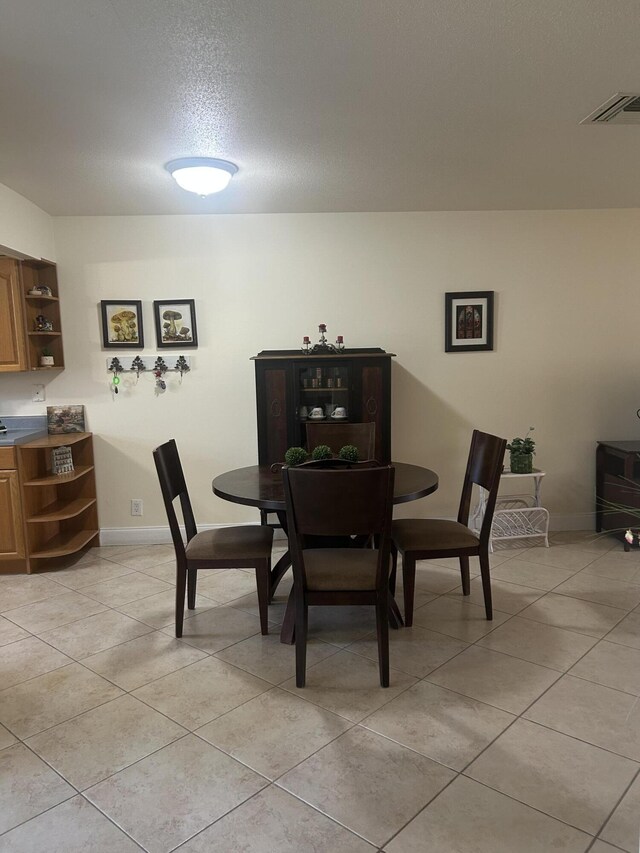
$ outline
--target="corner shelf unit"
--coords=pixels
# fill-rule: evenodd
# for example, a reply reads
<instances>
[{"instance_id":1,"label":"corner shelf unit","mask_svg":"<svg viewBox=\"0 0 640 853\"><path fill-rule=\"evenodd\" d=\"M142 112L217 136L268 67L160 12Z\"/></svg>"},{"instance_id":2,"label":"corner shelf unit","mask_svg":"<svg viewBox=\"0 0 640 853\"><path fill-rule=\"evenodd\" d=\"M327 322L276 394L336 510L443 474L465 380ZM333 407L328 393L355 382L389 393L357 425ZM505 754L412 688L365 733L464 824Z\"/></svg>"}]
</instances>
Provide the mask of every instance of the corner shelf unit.
<instances>
[{"instance_id":1,"label":"corner shelf unit","mask_svg":"<svg viewBox=\"0 0 640 853\"><path fill-rule=\"evenodd\" d=\"M99 544L99 532L92 437L91 433L50 435L18 447L18 461L22 484L23 513L26 537L27 571L36 571L45 567L40 561L51 560L76 553L86 546ZM51 450L61 446L71 446L75 470L67 474L51 474Z\"/></svg>"},{"instance_id":2,"label":"corner shelf unit","mask_svg":"<svg viewBox=\"0 0 640 853\"><path fill-rule=\"evenodd\" d=\"M21 283L24 300L24 318L26 333L27 369L34 371L64 369L64 358L57 273L55 264L43 260L28 259L20 261ZM53 323L53 330L48 332L35 331L35 317L42 314ZM40 366L40 356L44 347L51 351L55 364L51 366ZM30 295L29 291L39 285L44 285L50 288L52 296Z\"/></svg>"}]
</instances>

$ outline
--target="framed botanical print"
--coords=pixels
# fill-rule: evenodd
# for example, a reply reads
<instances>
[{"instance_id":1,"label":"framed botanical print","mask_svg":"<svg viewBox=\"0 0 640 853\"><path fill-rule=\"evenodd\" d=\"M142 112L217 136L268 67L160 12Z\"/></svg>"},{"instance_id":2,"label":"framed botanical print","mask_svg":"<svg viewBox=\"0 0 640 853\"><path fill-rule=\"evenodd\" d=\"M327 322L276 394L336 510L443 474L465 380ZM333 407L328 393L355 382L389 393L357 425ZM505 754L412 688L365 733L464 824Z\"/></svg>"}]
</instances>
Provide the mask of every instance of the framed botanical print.
<instances>
[{"instance_id":1,"label":"framed botanical print","mask_svg":"<svg viewBox=\"0 0 640 853\"><path fill-rule=\"evenodd\" d=\"M101 309L103 340L103 347L107 349L122 349L143 348L144 344L142 316L142 302L135 300L104 300L100 303Z\"/></svg>"},{"instance_id":2,"label":"framed botanical print","mask_svg":"<svg viewBox=\"0 0 640 853\"><path fill-rule=\"evenodd\" d=\"M197 339L195 300L191 299L154 301L154 310L157 346L161 348L194 348L198 346Z\"/></svg>"},{"instance_id":3,"label":"framed botanical print","mask_svg":"<svg viewBox=\"0 0 640 853\"><path fill-rule=\"evenodd\" d=\"M494 301L494 291L480 291L478 292L451 292L445 293L445 352L493 351Z\"/></svg>"}]
</instances>

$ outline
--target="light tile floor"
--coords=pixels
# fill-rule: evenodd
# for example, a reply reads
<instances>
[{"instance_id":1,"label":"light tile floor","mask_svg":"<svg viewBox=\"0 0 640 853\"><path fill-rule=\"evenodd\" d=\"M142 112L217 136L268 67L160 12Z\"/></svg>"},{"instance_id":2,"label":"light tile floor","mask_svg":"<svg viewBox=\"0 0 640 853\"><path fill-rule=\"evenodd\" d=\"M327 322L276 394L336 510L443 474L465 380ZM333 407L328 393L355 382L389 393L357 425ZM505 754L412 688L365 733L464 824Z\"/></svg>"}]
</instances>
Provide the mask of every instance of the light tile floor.
<instances>
[{"instance_id":1,"label":"light tile floor","mask_svg":"<svg viewBox=\"0 0 640 853\"><path fill-rule=\"evenodd\" d=\"M617 540L567 532L552 536L552 548L505 548L492 555L495 619L486 623L476 564L470 597L462 598L456 560L418 564L415 627L391 633L391 688L379 688L373 611L366 608L317 609L311 613L307 689L295 689L293 648L279 644L278 631L291 581L285 578L270 612L272 635L261 637L252 572L236 570L201 575L197 611L187 613L183 640L173 637L173 555L168 546L98 548L87 553L72 567L38 576L0 576L0 853L114 853L143 850L153 853L367 853L525 853L638 851L640 807L640 551L625 554Z\"/></svg>"}]
</instances>

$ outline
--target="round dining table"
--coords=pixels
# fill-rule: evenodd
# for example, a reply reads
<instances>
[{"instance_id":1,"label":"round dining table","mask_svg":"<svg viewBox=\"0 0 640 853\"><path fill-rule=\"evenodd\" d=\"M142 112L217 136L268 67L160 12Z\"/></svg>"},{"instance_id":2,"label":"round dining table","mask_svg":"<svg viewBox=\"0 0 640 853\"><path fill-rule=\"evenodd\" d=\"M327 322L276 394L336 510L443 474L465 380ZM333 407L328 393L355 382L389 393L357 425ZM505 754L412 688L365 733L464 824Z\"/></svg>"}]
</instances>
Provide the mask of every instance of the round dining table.
<instances>
[{"instance_id":1,"label":"round dining table","mask_svg":"<svg viewBox=\"0 0 640 853\"><path fill-rule=\"evenodd\" d=\"M270 512L285 513L285 503L281 467L273 471L270 466L256 465L228 471L213 478L212 487L215 495L231 502L254 507ZM395 469L394 491L393 504L399 504L416 500L435 492L438 487L438 475L430 469L407 463L391 462Z\"/></svg>"},{"instance_id":2,"label":"round dining table","mask_svg":"<svg viewBox=\"0 0 640 853\"><path fill-rule=\"evenodd\" d=\"M278 516L279 521L286 532L286 511L281 466L254 465L229 471L215 477L212 482L212 488L215 495L230 502L258 508L263 512L275 512ZM395 471L393 504L400 504L413 501L428 496L437 490L439 482L437 474L430 469L417 465L392 461ZM271 571L270 591L269 598L271 599L281 579L291 565L290 555L288 550L278 561ZM288 606L281 632L281 641L285 643L293 643L293 607ZM391 615L391 624L396 627L403 622L394 601Z\"/></svg>"}]
</instances>

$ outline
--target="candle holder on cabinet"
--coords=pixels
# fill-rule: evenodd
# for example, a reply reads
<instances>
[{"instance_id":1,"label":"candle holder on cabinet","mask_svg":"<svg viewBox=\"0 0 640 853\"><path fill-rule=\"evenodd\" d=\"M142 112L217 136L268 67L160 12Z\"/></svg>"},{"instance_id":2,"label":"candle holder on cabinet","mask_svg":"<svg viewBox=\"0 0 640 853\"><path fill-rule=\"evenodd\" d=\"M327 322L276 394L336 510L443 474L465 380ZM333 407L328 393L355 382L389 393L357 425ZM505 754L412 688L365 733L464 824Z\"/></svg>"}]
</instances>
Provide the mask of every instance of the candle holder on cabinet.
<instances>
[{"instance_id":1,"label":"candle holder on cabinet","mask_svg":"<svg viewBox=\"0 0 640 853\"><path fill-rule=\"evenodd\" d=\"M337 336L335 345L328 342L326 338L326 333L327 329L326 324L319 324L320 337L319 342L312 346L311 345L309 336L304 335L302 351L305 355L315 355L338 354L344 352L344 343L342 334Z\"/></svg>"}]
</instances>

